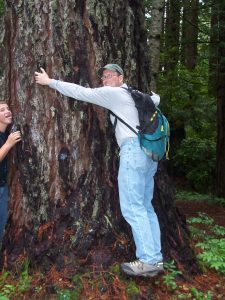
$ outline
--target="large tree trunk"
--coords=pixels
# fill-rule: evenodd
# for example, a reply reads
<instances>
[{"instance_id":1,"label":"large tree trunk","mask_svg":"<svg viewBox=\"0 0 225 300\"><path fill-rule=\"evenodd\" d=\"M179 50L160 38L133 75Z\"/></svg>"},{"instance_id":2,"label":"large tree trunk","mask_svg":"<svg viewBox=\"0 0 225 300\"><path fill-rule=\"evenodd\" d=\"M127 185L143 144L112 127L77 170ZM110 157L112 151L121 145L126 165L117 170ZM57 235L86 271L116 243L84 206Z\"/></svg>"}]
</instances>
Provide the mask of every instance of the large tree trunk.
<instances>
[{"instance_id":1,"label":"large tree trunk","mask_svg":"<svg viewBox=\"0 0 225 300\"><path fill-rule=\"evenodd\" d=\"M224 14L225 4L219 1L218 3L219 11L218 25L219 31L218 55L218 70L217 93L217 145L216 168L216 195L219 197L225 197L225 164L224 160L225 152L225 121L224 123L225 115L225 84L224 86L225 78L225 47L224 43L225 35L225 18Z\"/></svg>"},{"instance_id":2,"label":"large tree trunk","mask_svg":"<svg viewBox=\"0 0 225 300\"><path fill-rule=\"evenodd\" d=\"M131 1L115 0L102 2L98 1L27 1L19 0L14 3L6 0L5 26L6 30L4 42L5 48L4 69L4 96L8 95L9 101L16 119L22 126L23 141L20 149L11 156L10 183L11 195L9 220L3 246L5 267L9 267L27 257L33 262L48 268L52 263L62 266L73 263L76 270L80 263L76 258L92 264L109 264L113 262L131 258L134 251L129 229L121 216L118 200L117 181L117 173L118 157L114 140L111 136L106 113L102 108L68 99L45 87L37 86L34 81L34 73L39 64L46 68L51 77L94 87L99 84L96 72L97 68L109 62L117 62L125 69L127 78L142 89L148 89L149 77L148 64L145 57L146 47L146 39L142 1ZM158 173L156 183L155 205L159 215L162 232L164 258L173 258L178 262L182 262L182 268L194 272L199 271L193 253L189 246L186 228L181 221L173 204L174 196L172 188L165 171ZM181 245L187 250L184 254L180 253Z\"/></svg>"}]
</instances>

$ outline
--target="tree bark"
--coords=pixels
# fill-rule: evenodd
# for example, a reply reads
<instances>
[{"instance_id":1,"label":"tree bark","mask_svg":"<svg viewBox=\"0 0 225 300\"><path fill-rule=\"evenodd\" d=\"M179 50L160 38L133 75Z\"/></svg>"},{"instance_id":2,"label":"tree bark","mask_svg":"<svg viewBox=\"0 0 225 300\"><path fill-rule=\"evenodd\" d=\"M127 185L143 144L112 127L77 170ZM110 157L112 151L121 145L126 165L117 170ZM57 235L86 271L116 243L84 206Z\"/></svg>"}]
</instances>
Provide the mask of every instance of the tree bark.
<instances>
[{"instance_id":1,"label":"tree bark","mask_svg":"<svg viewBox=\"0 0 225 300\"><path fill-rule=\"evenodd\" d=\"M185 0L184 2L183 0L183 7L182 36L181 57L181 62L186 66L188 70L194 70L195 66L196 66L197 56L197 51L198 33L198 29L199 7L199 0L188 0L190 1Z\"/></svg>"},{"instance_id":2,"label":"tree bark","mask_svg":"<svg viewBox=\"0 0 225 300\"><path fill-rule=\"evenodd\" d=\"M225 4L223 0L218 2L219 11L218 24L219 32L218 55L218 69L217 92L217 144L216 167L216 195L219 197L225 197L225 165L224 161L225 149L225 125L224 121L225 117L225 88L224 84L225 80L225 47L224 43L225 33L225 18L224 14Z\"/></svg>"},{"instance_id":3,"label":"tree bark","mask_svg":"<svg viewBox=\"0 0 225 300\"><path fill-rule=\"evenodd\" d=\"M181 9L181 5L180 1L170 0L166 1L166 13L164 38L165 42L164 41L164 46L167 51L167 56L165 57L164 68L167 72L171 71L175 69L179 60L180 54L179 49L180 27Z\"/></svg>"},{"instance_id":4,"label":"tree bark","mask_svg":"<svg viewBox=\"0 0 225 300\"><path fill-rule=\"evenodd\" d=\"M150 84L152 92L157 90L156 85L157 75L159 71L160 52L160 48L162 29L163 20L164 8L164 0L158 1L160 0L154 0L153 2L152 0L152 5L150 15L151 13L151 19L149 31L149 52L150 60L151 78L151 82Z\"/></svg>"},{"instance_id":5,"label":"tree bark","mask_svg":"<svg viewBox=\"0 0 225 300\"><path fill-rule=\"evenodd\" d=\"M46 87L37 86L34 81L34 73L39 65L44 66L51 77L92 87L98 86L100 82L95 72L99 67L109 62L119 63L124 69L128 80L143 90L147 90L149 81L149 68L145 53L146 49L146 34L144 24L144 9L142 1L125 1L121 0L103 1L27 1L19 0L15 2L7 0L5 4L5 34L4 38L5 58L4 83L6 87L4 96L8 98L17 122L22 126L23 142L11 156L10 173L10 185L11 195L9 219L3 246L3 265L9 268L28 257L31 261L46 269L55 263L59 268L73 264L74 271L83 263L102 265L108 265L114 262L134 258L134 248L129 228L121 216L118 199L117 182L118 152L115 145L115 140L111 138L107 114L102 108L68 99ZM156 184L155 205L159 215L162 230L163 252L166 259L174 257L177 262L182 261L182 268L194 273L199 270L192 250L189 245L187 230L174 207L174 193L165 170L157 174ZM185 245L187 250L184 257L180 253L180 245ZM171 220L176 228L171 227Z\"/></svg>"},{"instance_id":6,"label":"tree bark","mask_svg":"<svg viewBox=\"0 0 225 300\"><path fill-rule=\"evenodd\" d=\"M218 21L219 16L218 1L214 1L213 6L212 4L211 9L210 35L209 56L209 81L208 83L209 95L216 97L217 97L217 85L218 65L218 48L219 34L218 30L219 20Z\"/></svg>"}]
</instances>

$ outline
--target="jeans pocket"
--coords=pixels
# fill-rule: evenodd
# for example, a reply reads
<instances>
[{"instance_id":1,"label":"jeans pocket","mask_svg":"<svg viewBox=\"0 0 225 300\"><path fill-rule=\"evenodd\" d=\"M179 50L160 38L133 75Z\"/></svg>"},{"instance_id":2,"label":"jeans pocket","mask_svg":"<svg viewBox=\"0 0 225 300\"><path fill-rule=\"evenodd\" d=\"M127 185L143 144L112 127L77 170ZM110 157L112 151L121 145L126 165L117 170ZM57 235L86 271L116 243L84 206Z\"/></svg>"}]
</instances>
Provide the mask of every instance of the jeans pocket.
<instances>
[{"instance_id":1,"label":"jeans pocket","mask_svg":"<svg viewBox=\"0 0 225 300\"><path fill-rule=\"evenodd\" d=\"M136 169L140 170L141 173L144 173L149 163L149 160L145 153L142 151L139 144L128 144L123 146L120 152L120 164L125 165L127 165L125 166L132 169Z\"/></svg>"}]
</instances>

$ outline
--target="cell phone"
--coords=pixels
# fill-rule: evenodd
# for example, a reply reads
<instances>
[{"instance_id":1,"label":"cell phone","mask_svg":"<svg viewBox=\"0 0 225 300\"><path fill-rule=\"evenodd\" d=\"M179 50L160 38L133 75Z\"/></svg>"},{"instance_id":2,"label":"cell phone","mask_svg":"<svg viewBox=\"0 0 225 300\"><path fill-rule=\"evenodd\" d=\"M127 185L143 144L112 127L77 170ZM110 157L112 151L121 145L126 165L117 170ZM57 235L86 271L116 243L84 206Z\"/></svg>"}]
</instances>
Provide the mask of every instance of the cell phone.
<instances>
[{"instance_id":1,"label":"cell phone","mask_svg":"<svg viewBox=\"0 0 225 300\"><path fill-rule=\"evenodd\" d=\"M41 72L41 68L43 68L45 70L46 68L46 64L44 60L45 59L40 59L37 63L37 71L40 72Z\"/></svg>"}]
</instances>

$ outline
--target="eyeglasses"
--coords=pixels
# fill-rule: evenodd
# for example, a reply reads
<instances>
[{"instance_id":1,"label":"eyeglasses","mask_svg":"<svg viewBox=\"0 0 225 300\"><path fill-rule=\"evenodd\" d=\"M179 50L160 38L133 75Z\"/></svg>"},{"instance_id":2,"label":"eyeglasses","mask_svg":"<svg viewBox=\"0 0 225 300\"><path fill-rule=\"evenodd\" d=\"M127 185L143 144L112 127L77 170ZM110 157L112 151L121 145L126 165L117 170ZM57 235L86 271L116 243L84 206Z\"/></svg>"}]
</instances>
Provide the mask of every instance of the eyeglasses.
<instances>
[{"instance_id":1,"label":"eyeglasses","mask_svg":"<svg viewBox=\"0 0 225 300\"><path fill-rule=\"evenodd\" d=\"M120 76L116 74L106 74L108 75L103 75L101 78L100 76L101 80L110 79L115 76Z\"/></svg>"}]
</instances>

